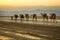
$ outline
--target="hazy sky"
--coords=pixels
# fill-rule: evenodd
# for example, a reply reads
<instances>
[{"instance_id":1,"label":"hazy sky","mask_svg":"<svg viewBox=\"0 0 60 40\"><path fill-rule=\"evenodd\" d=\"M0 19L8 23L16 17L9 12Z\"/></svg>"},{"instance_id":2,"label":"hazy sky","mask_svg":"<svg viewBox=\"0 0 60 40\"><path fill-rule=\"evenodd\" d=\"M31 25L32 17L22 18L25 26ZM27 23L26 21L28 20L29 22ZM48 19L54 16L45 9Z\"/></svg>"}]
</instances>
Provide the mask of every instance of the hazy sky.
<instances>
[{"instance_id":1,"label":"hazy sky","mask_svg":"<svg viewBox=\"0 0 60 40\"><path fill-rule=\"evenodd\" d=\"M16 7L29 6L60 6L60 0L0 0L0 6L9 6Z\"/></svg>"}]
</instances>

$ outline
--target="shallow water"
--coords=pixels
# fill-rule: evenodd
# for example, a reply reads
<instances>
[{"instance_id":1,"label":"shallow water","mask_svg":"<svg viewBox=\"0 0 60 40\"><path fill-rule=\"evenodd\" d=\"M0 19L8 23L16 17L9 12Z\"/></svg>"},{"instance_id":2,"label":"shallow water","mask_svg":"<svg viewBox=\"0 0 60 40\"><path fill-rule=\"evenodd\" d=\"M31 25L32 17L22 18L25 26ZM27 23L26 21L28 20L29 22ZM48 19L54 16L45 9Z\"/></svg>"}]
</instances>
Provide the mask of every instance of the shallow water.
<instances>
[{"instance_id":1,"label":"shallow water","mask_svg":"<svg viewBox=\"0 0 60 40\"><path fill-rule=\"evenodd\" d=\"M33 36L33 35L27 34L26 32L24 33L24 31L17 31L17 32L13 32L11 30L9 31L7 30L7 28L2 28L0 27L0 33L2 33L3 34L3 36L0 36L0 38L1 40L21 40L22 39L23 40L24 39L25 40L26 39L26 40L48 40L46 38L40 38L41 37ZM4 30L1 30L1 29L4 29ZM26 34L25 33L26 33ZM1 35L1 34L0 35ZM43 36L43 35L42 36Z\"/></svg>"},{"instance_id":2,"label":"shallow water","mask_svg":"<svg viewBox=\"0 0 60 40\"><path fill-rule=\"evenodd\" d=\"M22 22L18 17L18 20L14 21L16 20L11 20L10 17L5 17L7 18L2 18L1 21L13 22L20 23L32 24L38 24L45 25L49 25L60 26L59 23L60 25L60 20L59 19L55 20L58 22L56 23L54 23L50 22L50 18L47 23L46 19L43 23L43 19L37 19L37 21L32 19L33 18L28 19L30 20L28 21L27 22L25 18Z\"/></svg>"},{"instance_id":3,"label":"shallow water","mask_svg":"<svg viewBox=\"0 0 60 40\"><path fill-rule=\"evenodd\" d=\"M26 39L26 40L54 40L55 39L43 38L42 37L40 38L40 36L48 37L48 36L54 38L53 36L58 37L60 34L59 34L60 31L58 31L59 29L56 29L56 31L54 31L55 30L55 27L54 26L59 26L58 28L60 27L60 23L57 23L57 24L56 23L42 22L42 19L38 19L38 21L31 21L32 19L30 19L30 21L26 21L26 20L22 21L22 23L26 23L26 24L41 24L41 25L47 25L47 24L51 26L51 25L55 25L53 26L51 28L50 27L47 27L45 28L44 26L43 29L45 29L44 31L45 33L49 33L50 35L43 35L44 33L42 34L41 33L34 33L34 32L37 32L35 31L33 32L34 31L30 32L31 30L28 33L24 31L21 31L14 28L17 28L17 26L16 27L11 25L10 24L7 26L7 24L5 25L4 24L0 24L0 26L2 25L4 25L4 26L0 27L0 36L1 34L5 36L9 36L8 40L9 40L9 38L11 38L12 36L13 40L17 40L18 38L19 40L25 40ZM9 18L8 19L7 18L3 20L0 20L0 21L6 21L6 22L15 22L15 23L21 23L21 21L20 20L15 21L15 20L11 20ZM41 30L39 29L39 32L42 31L43 32L43 30ZM18 26L18 28L20 28L20 26ZM30 28L28 30L25 30L28 31ZM15 29L14 31L12 30ZM11 27L10 29L9 27ZM48 28L47 30L46 28ZM55 32L54 34L53 32ZM59 22L60 22L60 19ZM54 27L54 30L53 27ZM36 30L36 29L33 29ZM10 26L8 27L8 26ZM30 27L32 27L30 26ZM38 27L36 26L36 27ZM37 35L37 34L39 34ZM41 35L39 36L39 35ZM20 24L19 24L20 25ZM7 27L6 27L7 26ZM11 27L12 26L12 27ZM35 26L34 26L35 27ZM13 28L12 28L13 27ZM27 28L26 28L27 29ZM50 29L49 28L50 28ZM38 30L38 29L37 30ZM17 31L17 32L16 32ZM57 34L56 33L57 33ZM56 34L56 35L55 35Z\"/></svg>"},{"instance_id":4,"label":"shallow water","mask_svg":"<svg viewBox=\"0 0 60 40\"><path fill-rule=\"evenodd\" d=\"M43 7L40 6L38 7L28 7L16 8L7 8L3 9L5 8L0 9L0 16L13 16L15 14L19 15L20 14L31 14L29 15L36 13L34 14L40 15L40 13L47 13L49 16L51 12L52 14L52 12L57 14L57 16L60 16L60 6L49 6L51 7L47 6L48 7L42 6Z\"/></svg>"}]
</instances>

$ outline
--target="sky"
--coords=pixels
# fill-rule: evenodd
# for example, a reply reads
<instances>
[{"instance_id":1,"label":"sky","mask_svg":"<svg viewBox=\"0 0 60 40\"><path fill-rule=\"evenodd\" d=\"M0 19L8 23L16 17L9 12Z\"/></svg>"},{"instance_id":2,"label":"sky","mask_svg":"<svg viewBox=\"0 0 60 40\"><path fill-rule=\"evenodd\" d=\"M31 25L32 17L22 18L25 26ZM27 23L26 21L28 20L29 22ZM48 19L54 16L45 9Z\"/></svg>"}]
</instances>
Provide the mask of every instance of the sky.
<instances>
[{"instance_id":1,"label":"sky","mask_svg":"<svg viewBox=\"0 0 60 40\"><path fill-rule=\"evenodd\" d=\"M17 7L30 6L60 6L60 0L0 0L0 7L7 7L5 6L9 7L7 6L12 7Z\"/></svg>"}]
</instances>

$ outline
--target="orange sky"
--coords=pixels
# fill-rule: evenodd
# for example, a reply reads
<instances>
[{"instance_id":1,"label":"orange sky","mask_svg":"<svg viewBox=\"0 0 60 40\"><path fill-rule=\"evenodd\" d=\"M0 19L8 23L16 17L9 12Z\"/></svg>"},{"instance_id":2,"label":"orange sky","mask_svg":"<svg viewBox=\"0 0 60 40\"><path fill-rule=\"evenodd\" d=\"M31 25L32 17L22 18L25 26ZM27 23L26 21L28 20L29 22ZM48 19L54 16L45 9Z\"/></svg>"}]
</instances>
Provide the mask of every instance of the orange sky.
<instances>
[{"instance_id":1,"label":"orange sky","mask_svg":"<svg viewBox=\"0 0 60 40\"><path fill-rule=\"evenodd\" d=\"M9 6L16 7L29 6L60 6L60 0L0 0L0 6Z\"/></svg>"}]
</instances>

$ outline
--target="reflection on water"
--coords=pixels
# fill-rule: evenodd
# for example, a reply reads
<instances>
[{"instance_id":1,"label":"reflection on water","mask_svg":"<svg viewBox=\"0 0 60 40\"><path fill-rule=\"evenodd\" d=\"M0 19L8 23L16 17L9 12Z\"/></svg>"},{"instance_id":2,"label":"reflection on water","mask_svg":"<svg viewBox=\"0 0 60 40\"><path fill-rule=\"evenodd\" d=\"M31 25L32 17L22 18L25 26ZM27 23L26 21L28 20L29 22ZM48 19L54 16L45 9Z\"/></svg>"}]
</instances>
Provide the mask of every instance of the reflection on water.
<instances>
[{"instance_id":1,"label":"reflection on water","mask_svg":"<svg viewBox=\"0 0 60 40\"><path fill-rule=\"evenodd\" d=\"M3 33L4 35L5 36L0 36L0 39L3 40L18 40L19 37L19 40L20 40L22 36L22 39L27 38L25 39L36 40L46 40L46 38L43 38L39 37L29 34L24 31L20 31L16 30L18 31L16 32L13 31L13 33L10 29L10 31L5 29L7 29L8 28L3 29L5 28L0 28L5 30L1 30L0 33ZM39 34L42 36L47 36L45 35ZM37 35L36 33L35 35Z\"/></svg>"},{"instance_id":2,"label":"reflection on water","mask_svg":"<svg viewBox=\"0 0 60 40\"><path fill-rule=\"evenodd\" d=\"M29 21L25 21L27 20L25 19L22 21L21 22L19 18L17 21L13 20L11 20L8 18L9 19L5 19L1 21L13 22L20 23L32 24L40 24L44 25L42 24L47 25L51 25L60 26L59 23L60 25L60 20L57 19L57 23L54 23L50 22L50 18L48 22L47 21L43 22L42 20L44 19L37 19L37 22L36 20L32 20L30 17Z\"/></svg>"},{"instance_id":3,"label":"reflection on water","mask_svg":"<svg viewBox=\"0 0 60 40\"><path fill-rule=\"evenodd\" d=\"M22 7L18 8L20 7L16 8L1 8L0 11L1 11L0 16L11 16L15 14L30 14L30 15L34 13L38 15L40 15L40 13L45 13L49 14L53 12L57 14L59 17L60 15L60 6L55 7L57 6L46 6L48 7L44 6L40 6L38 7L24 7L20 8Z\"/></svg>"},{"instance_id":4,"label":"reflection on water","mask_svg":"<svg viewBox=\"0 0 60 40\"><path fill-rule=\"evenodd\" d=\"M2 36L0 36L0 40L13 40L13 38Z\"/></svg>"},{"instance_id":5,"label":"reflection on water","mask_svg":"<svg viewBox=\"0 0 60 40\"><path fill-rule=\"evenodd\" d=\"M21 37L24 37L21 39L26 38L26 39L31 39L31 40L48 40L44 38L40 38L41 35L44 37L48 37L48 35L42 35L42 34L38 34L38 35L36 34L34 32L32 33L30 32L30 33L24 33L23 31L15 30L14 31L12 29L9 29L9 28L2 28L2 27L0 27L0 33L1 33L1 28L3 30L4 29L4 31L2 31L2 33L3 33L8 36L9 35L9 37L7 37L7 39L6 40L10 40L11 39L11 40L15 40L18 37L20 39ZM42 22L42 19L38 19L38 21L32 21L31 19L30 21L26 21L24 20L24 21L22 21L22 23L29 23L29 24L44 24L47 25L48 24L48 25L60 25L60 23L58 23L56 24L56 23ZM14 21L14 20L6 19L1 21L7 21L7 22L17 22L17 23L21 23L20 20ZM13 37L13 39L11 39L10 37ZM53 32L52 33L53 34ZM31 35L31 34L33 34ZM1 25L1 24L0 24ZM14 26L15 27L15 26ZM17 32L16 32L17 31ZM39 37L38 36L39 36ZM2 37L1 37L2 38ZM6 38L6 37L5 37Z\"/></svg>"}]
</instances>

